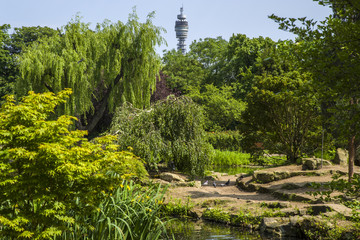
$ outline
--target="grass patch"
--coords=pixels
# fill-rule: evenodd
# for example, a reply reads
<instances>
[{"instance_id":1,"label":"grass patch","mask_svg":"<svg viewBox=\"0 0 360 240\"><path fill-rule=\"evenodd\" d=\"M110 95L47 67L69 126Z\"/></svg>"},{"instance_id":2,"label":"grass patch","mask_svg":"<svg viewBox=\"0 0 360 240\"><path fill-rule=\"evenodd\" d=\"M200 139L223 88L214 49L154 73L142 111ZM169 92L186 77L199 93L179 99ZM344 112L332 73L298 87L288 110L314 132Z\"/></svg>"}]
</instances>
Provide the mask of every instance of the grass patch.
<instances>
[{"instance_id":1,"label":"grass patch","mask_svg":"<svg viewBox=\"0 0 360 240\"><path fill-rule=\"evenodd\" d=\"M215 155L213 160L213 164L215 165L226 166L224 165L230 166L249 165L250 163L250 154L246 153L239 152L233 151L226 151L216 150L215 148Z\"/></svg>"}]
</instances>

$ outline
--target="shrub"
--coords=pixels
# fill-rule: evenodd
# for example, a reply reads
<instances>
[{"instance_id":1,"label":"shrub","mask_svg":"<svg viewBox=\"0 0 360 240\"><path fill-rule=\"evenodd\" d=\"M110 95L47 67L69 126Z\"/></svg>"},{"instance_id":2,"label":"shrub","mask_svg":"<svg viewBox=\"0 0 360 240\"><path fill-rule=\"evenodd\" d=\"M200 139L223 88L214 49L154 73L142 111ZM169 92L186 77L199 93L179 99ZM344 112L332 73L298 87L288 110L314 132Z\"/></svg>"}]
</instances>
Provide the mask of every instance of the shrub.
<instances>
[{"instance_id":1,"label":"shrub","mask_svg":"<svg viewBox=\"0 0 360 240\"><path fill-rule=\"evenodd\" d=\"M56 106L65 102L72 90L67 89L56 94L51 93L37 94L31 92L17 104L12 96L8 96L5 103L0 107L0 207L0 237L46 239L61 235L62 231L75 221L71 212L76 210L77 214L82 215L94 209L102 199L101 190L113 188L121 183L121 176L143 178L147 173L141 160L131 153L118 151L118 146L113 144L114 136L106 136L97 138L91 143L85 138L86 132L77 130L73 131L69 130L76 118L68 116L61 116L54 120L49 120ZM76 208L80 203L83 208Z\"/></svg>"},{"instance_id":2,"label":"shrub","mask_svg":"<svg viewBox=\"0 0 360 240\"><path fill-rule=\"evenodd\" d=\"M207 132L207 139L210 144L216 149L220 150L235 151L241 151L241 144L242 134L238 131L224 131L222 132Z\"/></svg>"},{"instance_id":3,"label":"shrub","mask_svg":"<svg viewBox=\"0 0 360 240\"><path fill-rule=\"evenodd\" d=\"M160 101L153 105L151 109L145 110L135 109L128 105L124 105L122 108L118 109L113 121L110 132L118 137L118 144L124 149L131 146L135 154L143 158L146 162L149 168L155 168L160 161L169 162L174 162L177 169L194 175L203 175L206 167L211 161L213 152L210 144L206 142L203 125L204 121L201 109L187 97L181 97L177 98L172 96L163 101Z\"/></svg>"}]
</instances>

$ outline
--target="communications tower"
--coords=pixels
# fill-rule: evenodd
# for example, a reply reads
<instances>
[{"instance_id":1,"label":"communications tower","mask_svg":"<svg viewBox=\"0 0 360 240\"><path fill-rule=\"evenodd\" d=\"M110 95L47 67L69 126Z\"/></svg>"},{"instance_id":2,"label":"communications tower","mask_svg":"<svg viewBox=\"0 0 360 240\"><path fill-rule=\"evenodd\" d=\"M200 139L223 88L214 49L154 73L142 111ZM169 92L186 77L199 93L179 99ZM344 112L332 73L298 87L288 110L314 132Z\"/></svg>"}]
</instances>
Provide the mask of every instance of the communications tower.
<instances>
[{"instance_id":1,"label":"communications tower","mask_svg":"<svg viewBox=\"0 0 360 240\"><path fill-rule=\"evenodd\" d=\"M176 49L181 50L184 55L186 52L186 46L185 41L187 37L188 33L188 22L186 19L186 15L183 14L183 7L181 7L180 9L180 13L181 14L177 15L177 19L175 23L175 26L176 38L178 38L178 45L177 43L178 48Z\"/></svg>"}]
</instances>

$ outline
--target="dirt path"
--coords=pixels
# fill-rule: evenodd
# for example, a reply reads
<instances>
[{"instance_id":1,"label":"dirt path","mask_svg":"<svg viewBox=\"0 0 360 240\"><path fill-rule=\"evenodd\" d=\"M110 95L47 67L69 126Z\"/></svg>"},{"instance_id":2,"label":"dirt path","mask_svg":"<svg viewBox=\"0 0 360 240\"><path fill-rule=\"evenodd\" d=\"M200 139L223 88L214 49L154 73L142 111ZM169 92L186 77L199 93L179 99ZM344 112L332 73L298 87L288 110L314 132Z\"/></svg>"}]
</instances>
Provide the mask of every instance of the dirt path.
<instances>
[{"instance_id":1,"label":"dirt path","mask_svg":"<svg viewBox=\"0 0 360 240\"><path fill-rule=\"evenodd\" d=\"M219 173L215 173L218 178L216 181L216 187L213 186L213 181L209 181L207 186L202 185L201 187L177 187L179 186L170 187L167 196L167 200L181 199L184 204L189 198L194 205L194 210L199 213L203 212L208 207L220 207L224 210L236 213L240 210L258 211L261 203L278 202L283 202L289 204L293 208L301 208L309 204L308 203L297 201L282 201L276 198L272 194L255 192L247 192L237 187L235 184L238 175L222 175ZM331 181L331 176L330 172L342 171L347 173L347 167L338 166L328 166L316 171L317 176L297 176L261 185L264 187L269 188L280 188L286 184L298 184L306 186L306 183L315 182L326 182ZM287 171L291 172L296 171L301 171L301 166L292 165L275 168L267 169L264 171ZM306 192L310 189L307 187L304 187L296 189L283 190L284 192L310 196ZM241 180L246 182L252 180L251 175ZM223 184L230 179L230 183L229 186L220 186ZM356 167L355 171L359 171L359 167Z\"/></svg>"}]
</instances>

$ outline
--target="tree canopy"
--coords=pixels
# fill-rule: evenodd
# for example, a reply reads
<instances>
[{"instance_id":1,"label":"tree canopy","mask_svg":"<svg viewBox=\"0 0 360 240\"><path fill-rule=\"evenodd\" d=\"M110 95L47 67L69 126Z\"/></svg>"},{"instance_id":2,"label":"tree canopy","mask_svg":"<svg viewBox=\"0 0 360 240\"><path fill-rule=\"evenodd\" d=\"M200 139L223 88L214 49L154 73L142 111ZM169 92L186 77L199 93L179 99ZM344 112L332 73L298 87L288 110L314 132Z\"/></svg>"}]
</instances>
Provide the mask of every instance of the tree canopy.
<instances>
[{"instance_id":1,"label":"tree canopy","mask_svg":"<svg viewBox=\"0 0 360 240\"><path fill-rule=\"evenodd\" d=\"M353 172L353 165L355 157L356 149L360 142L358 138L358 133L360 129L359 121L360 111L359 105L360 93L359 83L360 65L360 54L359 41L358 37L360 32L360 5L358 1L354 0L316 0L320 5L324 5L332 7L334 14L318 24L314 20L303 18L284 18L272 15L271 18L278 22L281 29L293 32L298 35L295 43L289 41L288 45L292 50L297 61L299 68L311 72L314 77L314 84L326 107L325 111L330 112L327 116L331 120L332 129L337 129L339 134L338 137L348 140L349 156L349 179L351 179Z\"/></svg>"},{"instance_id":2,"label":"tree canopy","mask_svg":"<svg viewBox=\"0 0 360 240\"><path fill-rule=\"evenodd\" d=\"M131 102L135 106L141 108L149 106L151 93L155 88L156 76L159 72L160 66L160 60L155 50L155 46L163 41L161 34L162 29L153 25L152 21L153 14L149 15L145 23L140 23L134 10L126 24L121 22L113 23L106 21L96 26L95 30L90 29L89 24L82 23L80 17L76 17L60 30L58 34L35 43L25 49L19 61L20 67L20 78L17 82L17 90L20 95L24 95L27 91L44 92L48 91L56 93L65 88L72 88L74 93L64 107L56 109L58 112L73 115L79 118L78 128L88 130L90 134L102 127L99 123L106 113L112 113L115 108L125 101Z\"/></svg>"}]
</instances>

